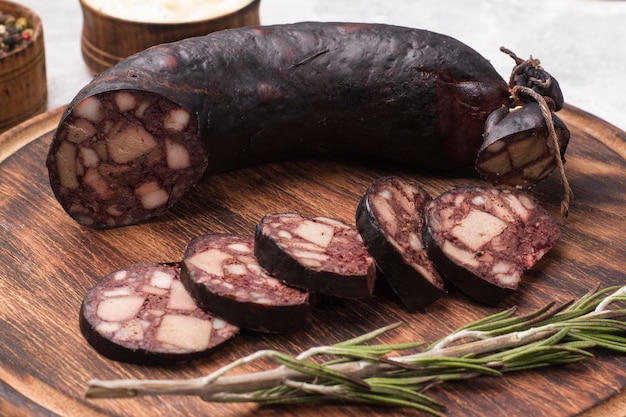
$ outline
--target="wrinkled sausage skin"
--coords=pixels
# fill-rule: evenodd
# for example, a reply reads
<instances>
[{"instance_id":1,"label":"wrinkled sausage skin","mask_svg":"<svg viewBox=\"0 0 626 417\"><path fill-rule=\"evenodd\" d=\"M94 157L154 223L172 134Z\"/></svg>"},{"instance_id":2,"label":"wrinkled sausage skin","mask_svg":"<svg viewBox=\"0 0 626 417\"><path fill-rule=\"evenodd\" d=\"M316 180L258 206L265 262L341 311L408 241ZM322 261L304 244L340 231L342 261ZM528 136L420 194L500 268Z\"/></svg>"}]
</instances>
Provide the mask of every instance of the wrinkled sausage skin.
<instances>
[{"instance_id":1,"label":"wrinkled sausage skin","mask_svg":"<svg viewBox=\"0 0 626 417\"><path fill-rule=\"evenodd\" d=\"M309 22L296 24L234 29L151 48L126 59L98 76L78 93L64 112L52 142L47 160L51 186L62 207L79 223L91 228L109 228L133 224L161 214L184 196L200 177L258 163L326 152L337 152L385 159L420 169L460 167L472 164L482 141L483 126L488 114L508 101L507 85L487 60L467 46L448 36L421 30L387 25ZM130 171L128 182L119 172Z\"/></svg>"}]
</instances>

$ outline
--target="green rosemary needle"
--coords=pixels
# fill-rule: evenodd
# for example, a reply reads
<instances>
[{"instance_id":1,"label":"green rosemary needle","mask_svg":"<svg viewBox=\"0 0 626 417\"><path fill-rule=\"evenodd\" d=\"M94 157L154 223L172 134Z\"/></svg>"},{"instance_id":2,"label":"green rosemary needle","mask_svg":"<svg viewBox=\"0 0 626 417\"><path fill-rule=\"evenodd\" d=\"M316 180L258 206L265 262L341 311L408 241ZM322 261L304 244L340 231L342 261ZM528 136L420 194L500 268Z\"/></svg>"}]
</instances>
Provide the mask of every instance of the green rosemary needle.
<instances>
[{"instance_id":1,"label":"green rosemary needle","mask_svg":"<svg viewBox=\"0 0 626 417\"><path fill-rule=\"evenodd\" d=\"M575 362L592 357L591 348L602 348L626 354L626 309L618 306L626 300L626 286L591 290L576 301L559 306L552 303L526 316L516 316L514 308L483 318L458 329L419 352L400 356L400 352L422 346L422 341L397 344L367 344L376 338L400 325L396 323L335 345L313 347L294 357L274 350L262 350L235 361L204 377L185 380L90 380L85 396L89 398L113 398L152 395L194 395L211 402L254 402L264 404L292 404L309 402L334 401L392 405L412 408L437 416L442 416L442 406L424 393L433 386L447 381L473 378L483 375L500 376L504 373ZM273 360L278 366L272 369L243 375L227 376L229 371L262 358ZM325 362L314 360L324 356Z\"/></svg>"}]
</instances>

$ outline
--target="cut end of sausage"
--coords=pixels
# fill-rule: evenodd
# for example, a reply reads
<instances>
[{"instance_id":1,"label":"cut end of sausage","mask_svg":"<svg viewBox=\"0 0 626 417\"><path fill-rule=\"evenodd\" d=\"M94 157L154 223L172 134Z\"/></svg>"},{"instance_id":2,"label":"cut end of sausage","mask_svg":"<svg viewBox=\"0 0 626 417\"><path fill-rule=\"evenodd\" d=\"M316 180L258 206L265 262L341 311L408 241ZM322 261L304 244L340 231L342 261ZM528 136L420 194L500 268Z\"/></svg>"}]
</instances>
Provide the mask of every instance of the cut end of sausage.
<instances>
[{"instance_id":1,"label":"cut end of sausage","mask_svg":"<svg viewBox=\"0 0 626 417\"><path fill-rule=\"evenodd\" d=\"M120 90L106 92L90 96L77 103L58 127L49 151L47 162L51 186L59 201L68 214L82 225L93 228L112 228L136 223L161 214L176 202L197 183L206 168L207 158L198 135L197 121L188 111L169 100L151 93Z\"/></svg>"},{"instance_id":2,"label":"cut end of sausage","mask_svg":"<svg viewBox=\"0 0 626 417\"><path fill-rule=\"evenodd\" d=\"M367 251L360 236L355 228L341 221L324 217L308 217L293 213L266 214L256 227L254 253L260 265L274 276L291 285L314 292L337 297L355 299L372 297L377 273L374 260Z\"/></svg>"},{"instance_id":3,"label":"cut end of sausage","mask_svg":"<svg viewBox=\"0 0 626 417\"><path fill-rule=\"evenodd\" d=\"M539 105L535 103L527 103L522 106L510 108L504 107L494 112L486 122L484 141L479 151L475 166L480 175L494 185L507 185L526 190L547 177L557 167L555 146L549 138L548 129ZM569 131L565 125L556 115L551 114L558 140L561 156L564 155L570 136Z\"/></svg>"},{"instance_id":4,"label":"cut end of sausage","mask_svg":"<svg viewBox=\"0 0 626 417\"><path fill-rule=\"evenodd\" d=\"M309 296L308 292L287 285L271 275L260 266L253 253L254 241L253 236L244 236L224 234L198 236L190 242L185 251L181 275L182 281L200 307L229 321L243 328L267 333L283 333L297 330L305 325L310 309Z\"/></svg>"},{"instance_id":5,"label":"cut end of sausage","mask_svg":"<svg viewBox=\"0 0 626 417\"><path fill-rule=\"evenodd\" d=\"M84 336L97 352L110 359L137 364L164 365L187 361L204 356L236 335L240 329L220 318L209 314L198 307L179 279L180 269L179 264L165 264L142 262L109 274L86 294L80 311L80 327Z\"/></svg>"},{"instance_id":6,"label":"cut end of sausage","mask_svg":"<svg viewBox=\"0 0 626 417\"><path fill-rule=\"evenodd\" d=\"M424 240L428 254L438 268L450 282L474 299L487 304L495 305L518 288L523 272L533 267L538 260L553 247L560 235L557 223L539 204L536 200L523 192L505 189L476 187L457 187L439 196L426 207Z\"/></svg>"},{"instance_id":7,"label":"cut end of sausage","mask_svg":"<svg viewBox=\"0 0 626 417\"><path fill-rule=\"evenodd\" d=\"M356 225L369 252L374 258L384 277L408 311L414 312L431 304L446 293L443 280L427 255L422 240L422 233L425 205L432 200L430 196L418 183L398 177L383 177L373 183L360 200L356 214Z\"/></svg>"}]
</instances>

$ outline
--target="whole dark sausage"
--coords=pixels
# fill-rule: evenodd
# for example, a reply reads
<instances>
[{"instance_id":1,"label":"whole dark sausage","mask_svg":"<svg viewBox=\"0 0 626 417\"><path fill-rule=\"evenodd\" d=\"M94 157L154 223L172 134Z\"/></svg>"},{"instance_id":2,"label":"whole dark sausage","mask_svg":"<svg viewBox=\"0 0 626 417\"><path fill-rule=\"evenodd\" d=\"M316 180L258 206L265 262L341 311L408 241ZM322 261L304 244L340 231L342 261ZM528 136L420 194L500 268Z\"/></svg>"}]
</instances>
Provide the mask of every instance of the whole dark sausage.
<instances>
[{"instance_id":1,"label":"whole dark sausage","mask_svg":"<svg viewBox=\"0 0 626 417\"><path fill-rule=\"evenodd\" d=\"M239 328L218 317L208 314L199 308L179 280L180 265L148 262L141 262L113 272L104 278L85 295L80 312L80 329L85 338L97 352L110 359L131 363L151 365L164 365L182 362L205 356L238 334Z\"/></svg>"},{"instance_id":2,"label":"whole dark sausage","mask_svg":"<svg viewBox=\"0 0 626 417\"><path fill-rule=\"evenodd\" d=\"M423 238L428 255L447 280L476 300L494 306L518 288L524 271L530 269L554 246L560 235L558 226L553 218L539 204L533 197L521 191L488 187L466 186L447 191L430 202L426 208Z\"/></svg>"},{"instance_id":3,"label":"whole dark sausage","mask_svg":"<svg viewBox=\"0 0 626 417\"><path fill-rule=\"evenodd\" d=\"M422 30L387 25L309 22L286 25L233 29L155 47L136 54L103 73L81 90L68 106L53 137L47 160L51 186L62 207L82 225L95 228L107 228L133 224L162 213L184 196L202 176L262 162L325 152L338 152L382 158L421 169L450 168L471 165L482 142L483 125L487 116L510 98L507 84L487 60L468 46L450 37Z\"/></svg>"},{"instance_id":4,"label":"whole dark sausage","mask_svg":"<svg viewBox=\"0 0 626 417\"><path fill-rule=\"evenodd\" d=\"M374 260L368 253L356 228L338 220L320 216L308 217L294 213L266 214L255 229L255 238L254 253L260 265L274 276L289 284L313 292L338 297L355 299L372 297L377 273Z\"/></svg>"}]
</instances>

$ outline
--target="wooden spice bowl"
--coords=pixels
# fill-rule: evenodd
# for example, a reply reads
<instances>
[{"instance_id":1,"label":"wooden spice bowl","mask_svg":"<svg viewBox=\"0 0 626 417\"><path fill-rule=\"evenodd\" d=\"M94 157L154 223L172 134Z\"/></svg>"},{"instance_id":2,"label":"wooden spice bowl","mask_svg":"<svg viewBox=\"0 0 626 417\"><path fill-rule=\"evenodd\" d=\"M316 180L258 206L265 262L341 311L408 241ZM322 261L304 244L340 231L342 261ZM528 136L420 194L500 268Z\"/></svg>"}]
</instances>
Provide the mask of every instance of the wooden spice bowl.
<instances>
[{"instance_id":1,"label":"wooden spice bowl","mask_svg":"<svg viewBox=\"0 0 626 417\"><path fill-rule=\"evenodd\" d=\"M156 21L144 17L140 20L135 20L126 16L115 15L102 0L79 0L83 13L83 29L81 39L81 49L84 60L91 72L96 74L101 72L127 57L155 45L171 42L191 37L205 35L212 32L225 29L259 24L259 8L260 0L231 0L211 1L215 3L235 4L223 14L218 10L215 15L194 20L166 21ZM141 4L146 10L146 16L155 13L155 2L135 0L134 7ZM197 7L201 5L202 1L188 2ZM175 4L176 0L171 0L164 3Z\"/></svg>"},{"instance_id":2,"label":"wooden spice bowl","mask_svg":"<svg viewBox=\"0 0 626 417\"><path fill-rule=\"evenodd\" d=\"M45 53L42 20L33 11L21 5L8 1L0 0L0 11L7 15L11 15L17 18L22 17L26 18L33 31L29 44L11 50L7 55L0 57L0 133L46 110L48 97L45 60Z\"/></svg>"}]
</instances>

